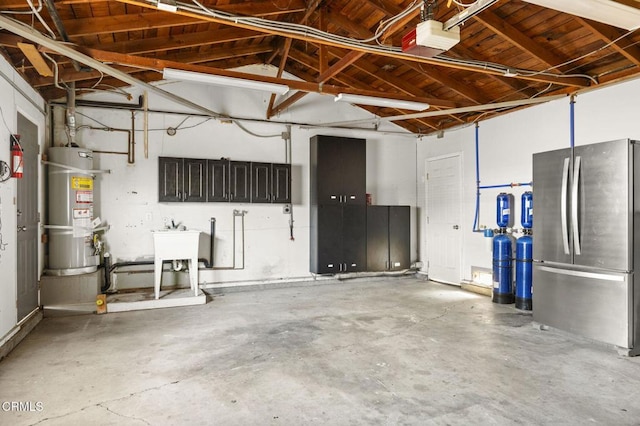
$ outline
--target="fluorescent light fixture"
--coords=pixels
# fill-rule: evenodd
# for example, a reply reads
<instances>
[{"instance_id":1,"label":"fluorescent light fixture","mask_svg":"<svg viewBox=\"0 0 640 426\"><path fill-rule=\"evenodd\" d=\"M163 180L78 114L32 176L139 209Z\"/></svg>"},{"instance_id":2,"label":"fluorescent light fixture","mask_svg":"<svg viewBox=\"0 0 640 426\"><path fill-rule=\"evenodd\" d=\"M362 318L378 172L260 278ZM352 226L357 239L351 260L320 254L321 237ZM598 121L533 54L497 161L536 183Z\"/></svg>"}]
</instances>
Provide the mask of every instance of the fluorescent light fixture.
<instances>
[{"instance_id":1,"label":"fluorescent light fixture","mask_svg":"<svg viewBox=\"0 0 640 426\"><path fill-rule=\"evenodd\" d=\"M466 21L472 17L477 15L497 2L499 0L477 0L470 6L466 8L462 11L452 17L443 24L443 30L447 31L453 28L462 24Z\"/></svg>"},{"instance_id":2,"label":"fluorescent light fixture","mask_svg":"<svg viewBox=\"0 0 640 426\"><path fill-rule=\"evenodd\" d=\"M177 12L177 5L176 0L158 0L157 5L157 9L169 12L173 12L173 13Z\"/></svg>"},{"instance_id":3,"label":"fluorescent light fixture","mask_svg":"<svg viewBox=\"0 0 640 426\"><path fill-rule=\"evenodd\" d=\"M541 6L585 18L600 22L613 26L630 30L634 30L640 27L640 9L628 6L623 4L608 0L525 0L523 1Z\"/></svg>"},{"instance_id":4,"label":"fluorescent light fixture","mask_svg":"<svg viewBox=\"0 0 640 426\"><path fill-rule=\"evenodd\" d=\"M427 103L386 98L374 97L358 95L339 93L334 99L335 102L348 102L354 104L375 106L421 111L428 109L431 106Z\"/></svg>"},{"instance_id":5,"label":"fluorescent light fixture","mask_svg":"<svg viewBox=\"0 0 640 426\"><path fill-rule=\"evenodd\" d=\"M264 91L284 95L290 90L287 85L264 82L238 78L193 72L168 68L163 69L163 79L187 81L213 85L246 89Z\"/></svg>"}]
</instances>

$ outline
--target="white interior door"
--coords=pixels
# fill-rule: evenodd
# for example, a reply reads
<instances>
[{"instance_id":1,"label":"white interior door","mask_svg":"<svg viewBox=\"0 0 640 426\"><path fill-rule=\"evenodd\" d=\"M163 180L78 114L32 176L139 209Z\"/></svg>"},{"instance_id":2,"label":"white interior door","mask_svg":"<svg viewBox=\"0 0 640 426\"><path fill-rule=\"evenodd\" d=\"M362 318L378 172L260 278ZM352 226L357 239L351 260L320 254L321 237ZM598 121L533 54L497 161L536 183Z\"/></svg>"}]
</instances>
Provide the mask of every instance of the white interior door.
<instances>
[{"instance_id":1,"label":"white interior door","mask_svg":"<svg viewBox=\"0 0 640 426\"><path fill-rule=\"evenodd\" d=\"M426 176L426 209L427 267L429 279L459 285L461 280L462 229L461 222L462 179L461 172L461 155L458 153L450 156L427 159L425 164Z\"/></svg>"}]
</instances>

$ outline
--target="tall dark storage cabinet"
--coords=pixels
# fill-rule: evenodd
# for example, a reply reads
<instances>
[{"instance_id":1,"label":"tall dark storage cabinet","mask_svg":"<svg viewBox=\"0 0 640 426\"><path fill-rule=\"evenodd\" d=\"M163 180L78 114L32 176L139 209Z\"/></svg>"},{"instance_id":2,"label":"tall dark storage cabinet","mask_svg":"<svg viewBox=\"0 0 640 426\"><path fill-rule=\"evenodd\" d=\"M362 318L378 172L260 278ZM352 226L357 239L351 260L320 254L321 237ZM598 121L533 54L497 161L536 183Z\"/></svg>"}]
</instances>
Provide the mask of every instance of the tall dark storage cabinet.
<instances>
[{"instance_id":1,"label":"tall dark storage cabinet","mask_svg":"<svg viewBox=\"0 0 640 426\"><path fill-rule=\"evenodd\" d=\"M366 271L366 205L365 201L366 181L366 140L329 136L313 136L310 141L311 189L311 200L310 219L311 225L310 248L310 271L317 274Z\"/></svg>"},{"instance_id":2,"label":"tall dark storage cabinet","mask_svg":"<svg viewBox=\"0 0 640 426\"><path fill-rule=\"evenodd\" d=\"M408 269L410 265L410 206L367 206L367 271L391 271Z\"/></svg>"}]
</instances>

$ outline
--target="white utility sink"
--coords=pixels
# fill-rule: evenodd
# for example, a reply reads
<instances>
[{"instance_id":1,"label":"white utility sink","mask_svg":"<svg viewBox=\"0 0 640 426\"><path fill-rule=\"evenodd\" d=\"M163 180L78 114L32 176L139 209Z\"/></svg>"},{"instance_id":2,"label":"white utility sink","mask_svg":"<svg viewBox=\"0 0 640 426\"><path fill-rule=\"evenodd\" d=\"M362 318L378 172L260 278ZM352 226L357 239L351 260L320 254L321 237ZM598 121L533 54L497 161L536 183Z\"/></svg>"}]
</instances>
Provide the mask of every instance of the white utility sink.
<instances>
[{"instance_id":1,"label":"white utility sink","mask_svg":"<svg viewBox=\"0 0 640 426\"><path fill-rule=\"evenodd\" d=\"M155 289L155 298L158 300L159 296L162 274L162 264L164 260L177 260L188 259L189 265L190 284L195 296L198 296L198 260L199 238L200 231L192 230L159 230L153 231L154 245Z\"/></svg>"}]
</instances>

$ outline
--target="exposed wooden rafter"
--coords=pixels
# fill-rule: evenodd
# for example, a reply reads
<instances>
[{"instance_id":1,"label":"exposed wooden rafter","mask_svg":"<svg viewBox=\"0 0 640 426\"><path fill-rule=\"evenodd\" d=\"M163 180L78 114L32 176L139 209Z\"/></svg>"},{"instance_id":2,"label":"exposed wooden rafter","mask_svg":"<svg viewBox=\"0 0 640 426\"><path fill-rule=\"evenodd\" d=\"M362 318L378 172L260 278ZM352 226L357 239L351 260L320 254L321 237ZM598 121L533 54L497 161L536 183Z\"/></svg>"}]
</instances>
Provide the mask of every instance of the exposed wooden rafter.
<instances>
[{"instance_id":1,"label":"exposed wooden rafter","mask_svg":"<svg viewBox=\"0 0 640 426\"><path fill-rule=\"evenodd\" d=\"M23 0L0 0L1 16L15 21L1 20L5 29L0 28L0 52L27 81L48 101L68 94L60 83L74 84L79 92L94 87L110 90L110 86L142 85L162 78L161 69L166 66L207 73L288 84L291 89L288 97L272 96L265 112L269 118L292 106L310 92L325 94L350 93L427 102L432 106L427 115L411 115L395 123L412 132L426 133L498 115L500 111L468 109L494 103L577 93L640 75L640 31L626 33L617 28L518 0L501 0L469 19L460 27L461 39L453 48L435 57L412 56L400 53L401 36L419 23L419 8L398 19L374 43L372 35L385 23L404 12L411 2L386 0L200 0L205 7L237 16L261 17L271 23L260 27L253 24L258 21L210 16L193 2L182 2L178 13L159 10L154 0L45 0L32 2L39 16L35 16L30 5ZM32 44L43 56L56 77L42 76L18 47L18 43ZM440 0L433 11L433 19L445 23L465 7ZM233 71L240 66L268 64L276 67L271 78ZM405 116L404 112L388 108L360 106L381 119L390 115ZM67 44L63 46L51 43L42 21ZM92 58L77 55L66 47L74 45ZM326 31L328 37L320 37L304 26ZM14 25L16 19L32 29L26 32ZM639 8L639 0L615 0ZM82 69L69 58L82 58Z\"/></svg>"},{"instance_id":2,"label":"exposed wooden rafter","mask_svg":"<svg viewBox=\"0 0 640 426\"><path fill-rule=\"evenodd\" d=\"M330 40L321 40L302 33L290 33L282 30L262 29L257 29L241 21L230 21L211 16L204 16L190 12L180 11L176 13L188 20L188 18L218 23L231 26L262 31L268 34L283 36L305 41L337 47L344 47L341 43ZM376 51L375 54L393 58L430 64L447 68L466 70L481 73L481 74L488 73L498 75L502 73L492 69L479 67L468 64L460 63L444 62L431 58L427 58L416 56L411 56L391 51ZM555 83L560 85L580 87L587 87L590 85L588 79L576 77L562 78L540 74L535 74L531 75L525 74L519 75L516 78L551 83ZM139 0L115 0L122 3L130 4L146 8L153 8L152 4ZM351 46L351 50L357 50L372 53L370 49L359 46Z\"/></svg>"}]
</instances>

